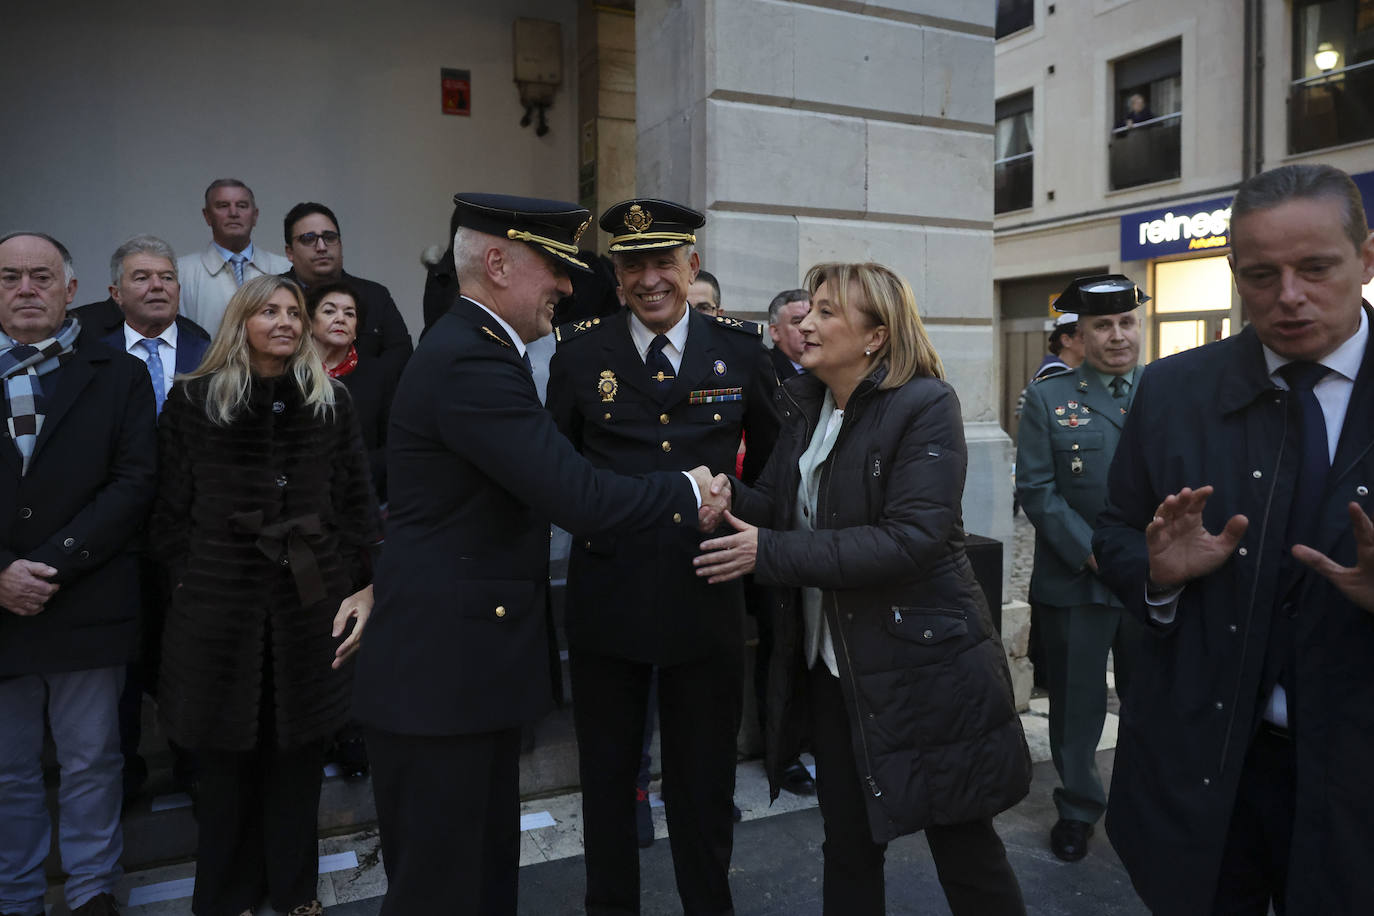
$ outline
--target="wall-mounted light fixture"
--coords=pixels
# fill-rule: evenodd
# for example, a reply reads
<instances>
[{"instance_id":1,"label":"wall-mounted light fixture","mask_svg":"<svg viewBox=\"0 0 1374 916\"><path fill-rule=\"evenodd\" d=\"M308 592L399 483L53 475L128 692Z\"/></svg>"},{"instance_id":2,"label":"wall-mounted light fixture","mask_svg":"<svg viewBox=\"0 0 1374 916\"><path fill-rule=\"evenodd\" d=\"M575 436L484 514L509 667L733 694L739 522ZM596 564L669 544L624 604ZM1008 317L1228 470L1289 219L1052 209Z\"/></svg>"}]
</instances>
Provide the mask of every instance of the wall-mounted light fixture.
<instances>
[{"instance_id":1,"label":"wall-mounted light fixture","mask_svg":"<svg viewBox=\"0 0 1374 916\"><path fill-rule=\"evenodd\" d=\"M542 137L549 132L546 114L562 81L562 49L561 26L559 22L518 17L514 23L514 78L519 88L520 100L525 109L520 125L527 128L537 115L536 135Z\"/></svg>"},{"instance_id":2,"label":"wall-mounted light fixture","mask_svg":"<svg viewBox=\"0 0 1374 916\"><path fill-rule=\"evenodd\" d=\"M1318 46L1313 58L1315 64L1318 69L1325 72L1335 69L1340 59L1340 55L1330 42L1321 42Z\"/></svg>"}]
</instances>

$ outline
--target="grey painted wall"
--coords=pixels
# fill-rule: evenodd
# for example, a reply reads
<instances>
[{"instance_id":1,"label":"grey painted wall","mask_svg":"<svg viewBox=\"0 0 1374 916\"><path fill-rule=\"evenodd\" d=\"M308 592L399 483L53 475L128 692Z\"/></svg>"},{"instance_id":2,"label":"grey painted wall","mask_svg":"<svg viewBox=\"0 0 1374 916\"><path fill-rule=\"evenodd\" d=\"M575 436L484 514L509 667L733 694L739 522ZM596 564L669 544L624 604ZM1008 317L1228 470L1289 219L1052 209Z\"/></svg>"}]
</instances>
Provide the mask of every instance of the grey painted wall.
<instances>
[{"instance_id":1,"label":"grey painted wall","mask_svg":"<svg viewBox=\"0 0 1374 916\"><path fill-rule=\"evenodd\" d=\"M7 6L0 70L5 128L0 143L0 232L27 227L49 232L72 247L80 279L77 304L106 296L108 256L122 240L140 231L162 235L182 254L210 240L200 212L204 187L213 177L237 176L254 188L261 212L254 242L282 252L282 214L298 200L319 200L334 208L342 224L346 269L389 285L414 334L420 330L421 248L444 241L454 191L487 190L576 199L576 5L558 0L410 0L381 4L361 0L248 2L214 5L156 0L139 3L58 0ZM519 15L562 22L564 83L550 113L550 133L541 139L517 125L522 113L513 79L512 22ZM439 68L468 68L474 81L471 118L440 114Z\"/></svg>"}]
</instances>

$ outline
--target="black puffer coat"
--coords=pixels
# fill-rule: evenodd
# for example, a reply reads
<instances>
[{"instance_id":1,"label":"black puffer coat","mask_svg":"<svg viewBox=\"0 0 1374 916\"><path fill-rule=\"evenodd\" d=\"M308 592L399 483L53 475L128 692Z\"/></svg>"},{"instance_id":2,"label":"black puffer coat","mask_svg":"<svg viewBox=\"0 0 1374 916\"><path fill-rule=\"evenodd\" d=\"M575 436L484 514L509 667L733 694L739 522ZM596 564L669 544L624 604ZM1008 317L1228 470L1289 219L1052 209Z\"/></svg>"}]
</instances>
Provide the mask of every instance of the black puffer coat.
<instances>
[{"instance_id":1,"label":"black puffer coat","mask_svg":"<svg viewBox=\"0 0 1374 916\"><path fill-rule=\"evenodd\" d=\"M169 395L159 422L160 481L150 525L152 549L170 568L174 589L165 624L158 696L161 718L171 739L191 749L249 750L258 746L297 747L333 733L348 720L352 668L330 669L340 638L331 637L332 620L343 598L370 579L366 550L379 537L376 504L350 398L338 382L333 416L317 417L290 378L253 379L248 412L226 427L212 423L204 410L208 377L178 383ZM260 734L261 723L268 723L272 734Z\"/></svg>"},{"instance_id":2,"label":"black puffer coat","mask_svg":"<svg viewBox=\"0 0 1374 916\"><path fill-rule=\"evenodd\" d=\"M835 646L842 691L850 710L854 750L875 842L884 842L933 824L957 824L993 815L1017 803L1028 791L1031 762L1014 702L1002 644L964 552L961 505L967 457L957 396L945 381L922 377L889 391L877 388L886 372L881 366L850 397L837 441L821 472L814 532L794 529L799 460L815 429L826 390L821 381L807 374L788 381L779 391L783 424L778 444L754 489L735 484L735 514L760 527L755 578L774 588L775 639L769 682L766 764L776 799L780 766L801 751L809 717L797 683L805 671L799 585L819 587Z\"/></svg>"}]
</instances>

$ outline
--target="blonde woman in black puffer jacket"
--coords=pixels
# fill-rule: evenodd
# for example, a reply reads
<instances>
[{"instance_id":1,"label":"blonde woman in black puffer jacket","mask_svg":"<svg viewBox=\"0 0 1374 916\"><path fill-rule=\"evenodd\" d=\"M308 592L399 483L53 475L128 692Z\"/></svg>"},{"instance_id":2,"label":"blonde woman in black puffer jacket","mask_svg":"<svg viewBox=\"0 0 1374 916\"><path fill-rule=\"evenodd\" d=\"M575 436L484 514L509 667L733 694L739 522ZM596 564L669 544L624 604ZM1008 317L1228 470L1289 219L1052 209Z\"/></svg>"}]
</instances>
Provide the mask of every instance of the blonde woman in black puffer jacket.
<instances>
[{"instance_id":1,"label":"blonde woman in black puffer jacket","mask_svg":"<svg viewBox=\"0 0 1374 916\"><path fill-rule=\"evenodd\" d=\"M991 818L1026 796L1031 767L1000 639L964 551L961 505L967 458L959 404L919 318L910 286L894 272L877 264L821 264L807 274L813 308L802 324L804 373L778 391L783 425L777 446L754 488L731 481L734 512L726 517L736 532L703 543L697 571L715 583L753 571L757 583L774 587L775 642L770 667L766 761L776 799L780 764L795 758L808 738L816 760L818 794L825 826L823 911L828 914L882 914L885 910L883 864L888 840L924 829L950 906L955 916L1024 914L1023 897Z\"/></svg>"}]
</instances>

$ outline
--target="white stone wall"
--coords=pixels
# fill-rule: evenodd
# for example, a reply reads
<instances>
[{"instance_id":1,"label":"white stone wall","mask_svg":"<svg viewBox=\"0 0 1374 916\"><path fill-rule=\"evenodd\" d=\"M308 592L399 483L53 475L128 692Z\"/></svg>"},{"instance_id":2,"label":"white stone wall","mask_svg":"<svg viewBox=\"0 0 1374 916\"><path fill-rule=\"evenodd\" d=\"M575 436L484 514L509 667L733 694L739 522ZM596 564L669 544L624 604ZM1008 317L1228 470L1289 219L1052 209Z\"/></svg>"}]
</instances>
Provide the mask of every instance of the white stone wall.
<instances>
[{"instance_id":1,"label":"white stone wall","mask_svg":"<svg viewBox=\"0 0 1374 916\"><path fill-rule=\"evenodd\" d=\"M709 222L698 238L704 264L721 281L724 307L732 314L759 316L777 291L799 285L808 266L823 260L877 260L908 278L963 406L971 457L964 509L967 530L1007 540L1011 532L1010 445L996 422L992 288L992 30L995 4L937 0L903 0L858 4L841 0L641 0L636 7L637 53L638 194L679 200L707 212Z\"/></svg>"}]
</instances>

